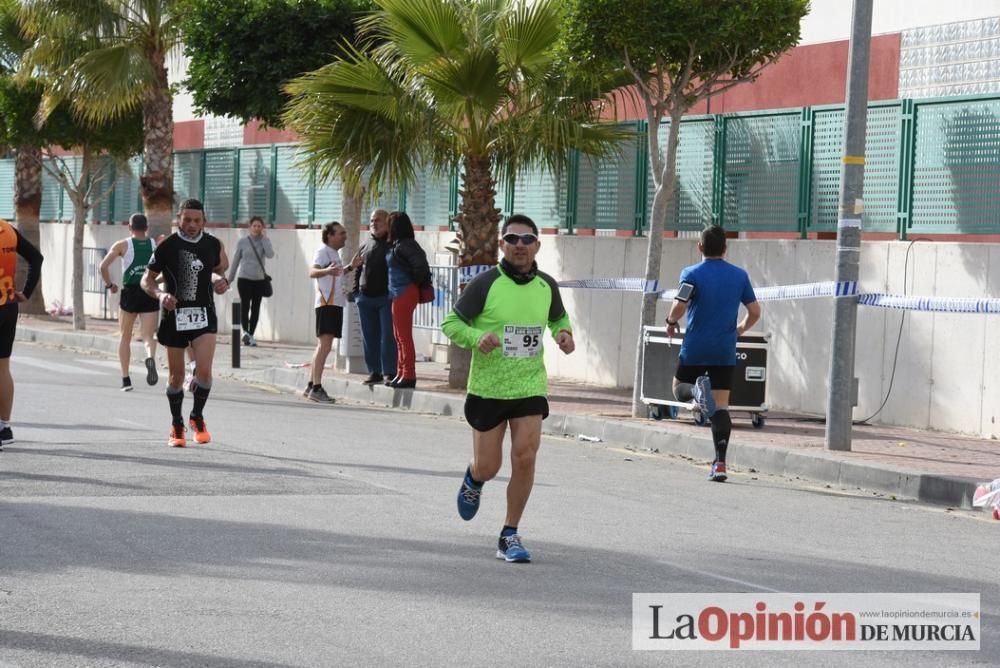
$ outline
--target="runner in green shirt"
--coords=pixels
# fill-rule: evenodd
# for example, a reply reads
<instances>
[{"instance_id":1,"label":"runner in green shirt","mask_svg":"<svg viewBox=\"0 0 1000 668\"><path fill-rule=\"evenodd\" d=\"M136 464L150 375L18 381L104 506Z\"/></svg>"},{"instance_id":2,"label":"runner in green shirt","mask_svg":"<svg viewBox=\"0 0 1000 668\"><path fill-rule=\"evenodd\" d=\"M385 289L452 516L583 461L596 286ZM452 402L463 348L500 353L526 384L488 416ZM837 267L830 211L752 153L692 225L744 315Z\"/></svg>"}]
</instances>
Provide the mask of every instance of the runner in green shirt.
<instances>
[{"instance_id":1,"label":"runner in green shirt","mask_svg":"<svg viewBox=\"0 0 1000 668\"><path fill-rule=\"evenodd\" d=\"M547 378L543 355L544 332L547 327L563 352L569 355L576 347L556 281L538 269L534 259L540 247L537 225L528 217L520 214L511 216L503 226L500 248L504 256L498 266L475 277L466 287L442 326L443 333L459 346L473 350L464 415L473 430L473 457L461 486L457 501L460 517L470 521L478 510L483 484L495 477L501 466L505 431L510 424L512 473L507 489L507 514L498 543L497 557L513 563L531 561L516 529L532 489L536 456L540 444L542 421L548 415Z\"/></svg>"}]
</instances>

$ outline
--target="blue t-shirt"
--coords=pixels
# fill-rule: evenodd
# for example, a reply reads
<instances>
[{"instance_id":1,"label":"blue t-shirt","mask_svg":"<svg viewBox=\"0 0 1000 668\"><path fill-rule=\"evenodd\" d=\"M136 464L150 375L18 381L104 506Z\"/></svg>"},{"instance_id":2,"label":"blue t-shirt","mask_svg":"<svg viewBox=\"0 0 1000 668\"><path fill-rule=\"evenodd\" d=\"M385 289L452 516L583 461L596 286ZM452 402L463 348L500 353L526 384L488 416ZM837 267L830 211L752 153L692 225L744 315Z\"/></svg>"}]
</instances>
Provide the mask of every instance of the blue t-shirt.
<instances>
[{"instance_id":1,"label":"blue t-shirt","mask_svg":"<svg viewBox=\"0 0 1000 668\"><path fill-rule=\"evenodd\" d=\"M687 326L680 352L680 363L686 365L731 366L736 364L737 322L740 304L748 305L755 302L756 298L748 275L746 271L721 259L708 259L682 270L679 281L694 284L694 291L689 301L686 314Z\"/></svg>"}]
</instances>

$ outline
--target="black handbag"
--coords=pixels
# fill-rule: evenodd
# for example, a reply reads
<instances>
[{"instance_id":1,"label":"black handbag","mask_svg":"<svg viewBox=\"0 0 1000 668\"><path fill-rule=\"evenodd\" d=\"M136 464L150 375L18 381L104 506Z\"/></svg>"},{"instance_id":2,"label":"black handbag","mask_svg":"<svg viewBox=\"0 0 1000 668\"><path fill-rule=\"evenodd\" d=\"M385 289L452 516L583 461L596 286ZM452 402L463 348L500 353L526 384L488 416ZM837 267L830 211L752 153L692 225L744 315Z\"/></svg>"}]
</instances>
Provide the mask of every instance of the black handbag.
<instances>
[{"instance_id":1,"label":"black handbag","mask_svg":"<svg viewBox=\"0 0 1000 668\"><path fill-rule=\"evenodd\" d=\"M272 277L265 272L264 277L265 284L262 296L266 298L269 298L273 296ZM251 238L249 243L261 267L264 268L264 263Z\"/></svg>"}]
</instances>

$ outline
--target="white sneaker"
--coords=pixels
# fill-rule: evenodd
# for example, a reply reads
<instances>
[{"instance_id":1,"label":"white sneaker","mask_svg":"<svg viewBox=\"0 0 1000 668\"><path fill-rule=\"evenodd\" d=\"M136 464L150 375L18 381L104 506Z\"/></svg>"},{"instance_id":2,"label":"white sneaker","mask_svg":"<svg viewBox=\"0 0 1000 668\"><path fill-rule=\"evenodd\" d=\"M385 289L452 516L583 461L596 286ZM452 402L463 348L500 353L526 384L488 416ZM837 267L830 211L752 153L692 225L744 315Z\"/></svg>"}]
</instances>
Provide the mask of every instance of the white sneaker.
<instances>
[{"instance_id":1,"label":"white sneaker","mask_svg":"<svg viewBox=\"0 0 1000 668\"><path fill-rule=\"evenodd\" d=\"M694 386L694 397L700 408L702 414L706 419L711 418L716 409L716 404L712 392L710 380L707 375L702 375L696 379Z\"/></svg>"}]
</instances>

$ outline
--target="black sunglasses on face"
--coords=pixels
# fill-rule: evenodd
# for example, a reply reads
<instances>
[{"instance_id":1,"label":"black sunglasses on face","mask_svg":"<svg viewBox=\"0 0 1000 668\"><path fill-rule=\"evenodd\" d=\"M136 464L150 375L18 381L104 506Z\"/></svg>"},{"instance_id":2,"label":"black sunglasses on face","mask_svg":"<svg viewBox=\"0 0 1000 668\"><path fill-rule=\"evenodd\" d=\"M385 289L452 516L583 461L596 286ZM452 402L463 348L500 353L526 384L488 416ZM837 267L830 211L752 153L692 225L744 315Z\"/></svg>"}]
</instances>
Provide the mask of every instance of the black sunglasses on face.
<instances>
[{"instance_id":1,"label":"black sunglasses on face","mask_svg":"<svg viewBox=\"0 0 1000 668\"><path fill-rule=\"evenodd\" d=\"M519 234L513 233L509 233L502 236L504 243L511 245L517 245L519 242L526 246L535 243L538 239L537 235L530 233Z\"/></svg>"}]
</instances>

